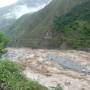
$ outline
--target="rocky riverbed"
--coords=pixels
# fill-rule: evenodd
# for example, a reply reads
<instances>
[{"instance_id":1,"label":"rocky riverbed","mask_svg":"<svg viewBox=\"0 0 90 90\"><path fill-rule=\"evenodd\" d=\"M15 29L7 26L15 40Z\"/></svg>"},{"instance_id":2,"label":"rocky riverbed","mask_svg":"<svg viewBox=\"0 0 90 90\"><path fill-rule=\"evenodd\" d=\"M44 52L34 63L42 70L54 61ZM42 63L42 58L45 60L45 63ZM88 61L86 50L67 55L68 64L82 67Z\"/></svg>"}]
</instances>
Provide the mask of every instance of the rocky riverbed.
<instances>
[{"instance_id":1,"label":"rocky riverbed","mask_svg":"<svg viewBox=\"0 0 90 90\"><path fill-rule=\"evenodd\" d=\"M4 55L3 54L3 58L7 58L14 61L19 64L23 67L23 74L29 79L33 79L44 85L48 87L56 86L57 85L61 85L64 89L65 90L90 90L90 53L82 51L70 50L56 50L38 49L20 48L7 48L8 52Z\"/></svg>"}]
</instances>

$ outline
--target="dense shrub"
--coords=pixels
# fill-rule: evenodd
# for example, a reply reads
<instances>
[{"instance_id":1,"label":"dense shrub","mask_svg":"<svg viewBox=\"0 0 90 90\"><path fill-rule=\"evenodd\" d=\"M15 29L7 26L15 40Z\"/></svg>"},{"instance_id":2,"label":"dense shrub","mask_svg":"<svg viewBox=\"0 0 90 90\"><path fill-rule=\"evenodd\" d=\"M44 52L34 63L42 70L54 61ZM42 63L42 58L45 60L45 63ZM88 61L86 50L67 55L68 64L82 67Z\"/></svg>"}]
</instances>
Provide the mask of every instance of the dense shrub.
<instances>
[{"instance_id":1,"label":"dense shrub","mask_svg":"<svg viewBox=\"0 0 90 90\"><path fill-rule=\"evenodd\" d=\"M0 90L49 90L47 88L41 85L34 81L30 80L30 81L25 78L22 74L20 68L19 70L20 67L16 64L15 64L12 62L7 60L6 62L6 60L2 61L1 59L0 64Z\"/></svg>"},{"instance_id":2,"label":"dense shrub","mask_svg":"<svg viewBox=\"0 0 90 90\"><path fill-rule=\"evenodd\" d=\"M9 41L8 37L4 36L4 34L0 33L0 54L3 53L4 49L7 45Z\"/></svg>"}]
</instances>

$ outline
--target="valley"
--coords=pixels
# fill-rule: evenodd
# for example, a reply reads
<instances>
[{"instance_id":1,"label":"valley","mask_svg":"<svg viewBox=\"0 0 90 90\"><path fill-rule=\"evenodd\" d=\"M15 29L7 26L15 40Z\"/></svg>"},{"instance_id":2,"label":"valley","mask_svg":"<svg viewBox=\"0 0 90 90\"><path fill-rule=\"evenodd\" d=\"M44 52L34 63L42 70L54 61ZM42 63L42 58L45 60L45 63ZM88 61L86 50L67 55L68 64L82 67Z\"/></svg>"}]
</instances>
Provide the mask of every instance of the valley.
<instances>
[{"instance_id":1,"label":"valley","mask_svg":"<svg viewBox=\"0 0 90 90\"><path fill-rule=\"evenodd\" d=\"M84 51L68 50L54 50L42 49L38 49L22 48L7 48L8 52L2 57L12 60L23 67L23 74L28 78L39 82L39 83L48 87L52 87L57 85L57 84L63 87L64 89L65 90L90 90L90 85L89 87L90 81L90 53ZM70 68L70 66L71 62L77 65L73 67L80 69L81 68L77 66L80 65L81 65L86 68L87 68L89 72L88 74L86 73L84 67L82 71L83 72L78 72L73 70L72 68L73 66ZM48 56L53 57L59 57L59 61L65 61L65 62L69 64L69 68L67 67L63 67L63 64L66 64L64 63L59 64L57 61L49 60L51 58L47 58ZM53 59L56 60L57 60L57 58ZM69 61L70 60L72 61Z\"/></svg>"},{"instance_id":2,"label":"valley","mask_svg":"<svg viewBox=\"0 0 90 90\"><path fill-rule=\"evenodd\" d=\"M0 8L0 90L90 90L90 0L19 0L9 5L4 3L6 2L1 0L0 3L1 7ZM3 2L4 4L1 3Z\"/></svg>"},{"instance_id":3,"label":"valley","mask_svg":"<svg viewBox=\"0 0 90 90\"><path fill-rule=\"evenodd\" d=\"M66 0L53 0L51 3L41 10L37 12L32 14L33 15L27 14L25 15L20 18L6 31L7 35L11 38L12 42L11 43L12 46L20 47L24 47L41 48L50 48L55 49L60 48L67 48L72 49L70 48L79 49L77 48L81 49L86 48L86 49L90 48L90 27L89 23L90 21L89 17L90 13L89 14L90 8L90 1L88 0L85 1L81 0L73 1L75 0L67 0L67 3ZM49 35L49 39L48 37Z\"/></svg>"}]
</instances>

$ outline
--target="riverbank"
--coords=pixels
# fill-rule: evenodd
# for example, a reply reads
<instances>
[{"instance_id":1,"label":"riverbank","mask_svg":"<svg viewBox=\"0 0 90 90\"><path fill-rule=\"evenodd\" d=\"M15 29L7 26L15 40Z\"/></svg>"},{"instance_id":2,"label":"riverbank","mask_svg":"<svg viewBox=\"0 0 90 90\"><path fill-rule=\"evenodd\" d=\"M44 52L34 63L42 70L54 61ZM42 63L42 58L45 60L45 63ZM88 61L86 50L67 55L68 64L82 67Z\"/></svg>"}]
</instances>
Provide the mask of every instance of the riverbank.
<instances>
[{"instance_id":1,"label":"riverbank","mask_svg":"<svg viewBox=\"0 0 90 90\"><path fill-rule=\"evenodd\" d=\"M23 67L23 73L27 78L32 79L38 81L43 85L50 87L55 86L58 84L62 86L63 88L64 86L64 90L90 90L90 75L82 74L84 73L77 72L66 67L67 68L65 68L57 62L52 60L47 60L47 56L49 55L53 55L58 57L62 57L61 59L62 61L62 58L65 58L67 61L70 60L74 63L76 64L78 63L80 65L85 66L89 71L90 67L90 53L84 52L85 51L68 50L60 50L62 51L58 50L37 49L21 48L7 48L8 52L2 57L10 59L18 63L19 64ZM60 63L62 63L61 61ZM69 63L71 63L70 61Z\"/></svg>"}]
</instances>

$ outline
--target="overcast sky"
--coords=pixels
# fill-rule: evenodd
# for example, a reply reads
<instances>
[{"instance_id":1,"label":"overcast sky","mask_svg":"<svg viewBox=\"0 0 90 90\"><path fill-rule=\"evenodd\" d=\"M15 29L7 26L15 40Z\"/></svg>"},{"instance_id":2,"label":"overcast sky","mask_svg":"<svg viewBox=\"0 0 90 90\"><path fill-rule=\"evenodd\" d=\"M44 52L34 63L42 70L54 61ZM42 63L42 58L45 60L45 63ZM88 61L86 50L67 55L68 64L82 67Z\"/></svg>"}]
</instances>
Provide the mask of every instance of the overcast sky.
<instances>
[{"instance_id":1,"label":"overcast sky","mask_svg":"<svg viewBox=\"0 0 90 90\"><path fill-rule=\"evenodd\" d=\"M0 0L0 8L13 4L17 2L19 0Z\"/></svg>"},{"instance_id":2,"label":"overcast sky","mask_svg":"<svg viewBox=\"0 0 90 90\"><path fill-rule=\"evenodd\" d=\"M0 0L0 8L14 4L18 1L21 1L26 2L27 0ZM49 0L29 0L29 1L33 2L37 2L41 3L51 1Z\"/></svg>"},{"instance_id":3,"label":"overcast sky","mask_svg":"<svg viewBox=\"0 0 90 90\"><path fill-rule=\"evenodd\" d=\"M2 17L9 18L14 18L12 17L17 18L18 18L25 14L30 13L36 12L37 11L45 7L47 3L48 4L51 0L0 0L0 6L1 12L0 12L2 16ZM5 6L10 6L4 9L3 7L7 7Z\"/></svg>"}]
</instances>

